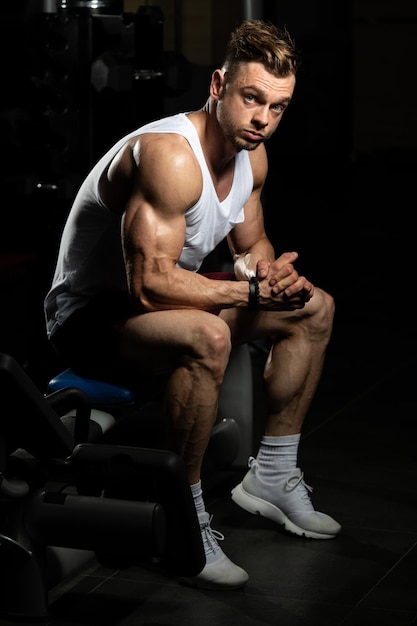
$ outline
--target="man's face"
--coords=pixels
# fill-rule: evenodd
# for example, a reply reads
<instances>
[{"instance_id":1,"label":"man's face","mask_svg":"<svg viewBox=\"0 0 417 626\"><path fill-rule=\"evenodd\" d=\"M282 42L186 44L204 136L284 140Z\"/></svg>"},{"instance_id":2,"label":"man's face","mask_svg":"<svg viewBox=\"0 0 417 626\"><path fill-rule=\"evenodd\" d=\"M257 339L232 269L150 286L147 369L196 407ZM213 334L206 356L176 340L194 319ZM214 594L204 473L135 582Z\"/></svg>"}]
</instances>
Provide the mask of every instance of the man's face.
<instances>
[{"instance_id":1,"label":"man's face","mask_svg":"<svg viewBox=\"0 0 417 626\"><path fill-rule=\"evenodd\" d=\"M228 81L227 70L224 74L220 73L218 78L221 84L218 94L217 107L216 113L219 124L225 135L237 150L253 150L261 143L270 138L277 128L282 116L292 97L295 85L295 76L291 75L284 78L279 78L270 73L259 63L252 62L241 66L233 81Z\"/></svg>"}]
</instances>

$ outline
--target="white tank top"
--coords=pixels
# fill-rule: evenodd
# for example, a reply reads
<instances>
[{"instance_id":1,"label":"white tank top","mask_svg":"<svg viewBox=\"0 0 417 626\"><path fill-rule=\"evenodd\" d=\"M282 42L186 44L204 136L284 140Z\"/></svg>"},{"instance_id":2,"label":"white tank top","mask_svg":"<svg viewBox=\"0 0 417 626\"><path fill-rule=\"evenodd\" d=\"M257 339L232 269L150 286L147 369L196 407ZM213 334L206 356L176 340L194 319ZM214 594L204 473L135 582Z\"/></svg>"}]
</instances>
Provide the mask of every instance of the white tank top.
<instances>
[{"instance_id":1,"label":"white tank top","mask_svg":"<svg viewBox=\"0 0 417 626\"><path fill-rule=\"evenodd\" d=\"M145 125L122 138L101 158L88 175L78 191L63 231L52 285L45 299L46 330L49 337L76 309L86 305L96 295L106 291L128 291L121 242L121 216L108 209L99 197L98 184L101 174L122 146L133 137L146 133L176 133L185 137L193 150L199 163L203 179L202 193L196 204L188 209L185 215L186 230L184 243L178 266L191 271L198 271L204 259L226 236L234 226L244 220L244 207L253 189L253 178L248 151L241 151L236 155L233 181L229 194L223 201L219 201L201 146L197 131L184 112Z\"/></svg>"}]
</instances>

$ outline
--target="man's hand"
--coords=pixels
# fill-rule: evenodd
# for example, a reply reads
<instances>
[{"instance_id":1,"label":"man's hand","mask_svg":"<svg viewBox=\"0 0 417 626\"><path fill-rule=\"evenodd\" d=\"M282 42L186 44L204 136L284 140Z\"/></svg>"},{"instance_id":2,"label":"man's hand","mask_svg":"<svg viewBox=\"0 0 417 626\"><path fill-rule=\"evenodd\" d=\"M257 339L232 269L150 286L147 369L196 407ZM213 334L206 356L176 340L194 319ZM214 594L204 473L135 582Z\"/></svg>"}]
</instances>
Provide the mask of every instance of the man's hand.
<instances>
[{"instance_id":1,"label":"man's hand","mask_svg":"<svg viewBox=\"0 0 417 626\"><path fill-rule=\"evenodd\" d=\"M314 286L303 276L299 276L293 264L298 257L298 252L285 252L272 263L265 260L260 260L257 265L257 276L259 280L260 294L260 307L264 309L279 310L290 310L303 308L306 302L310 300L314 292Z\"/></svg>"}]
</instances>

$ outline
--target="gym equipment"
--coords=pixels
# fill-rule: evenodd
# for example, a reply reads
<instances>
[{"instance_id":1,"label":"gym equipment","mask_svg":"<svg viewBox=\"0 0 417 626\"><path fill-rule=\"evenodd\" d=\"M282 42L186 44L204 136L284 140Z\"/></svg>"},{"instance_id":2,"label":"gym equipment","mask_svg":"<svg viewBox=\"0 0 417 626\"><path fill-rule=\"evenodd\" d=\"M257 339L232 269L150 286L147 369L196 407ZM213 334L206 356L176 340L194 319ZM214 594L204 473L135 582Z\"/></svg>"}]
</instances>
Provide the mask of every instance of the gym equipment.
<instances>
[{"instance_id":1,"label":"gym equipment","mask_svg":"<svg viewBox=\"0 0 417 626\"><path fill-rule=\"evenodd\" d=\"M120 568L145 560L157 563L179 575L195 576L204 566L205 561L198 520L182 461L177 455L165 450L115 445L100 443L105 430L112 424L111 416L103 411L91 410L88 398L82 390L67 387L50 394L43 395L14 358L0 352L0 388L4 402L0 426L0 615L17 619L41 619L48 616L48 592L56 582L50 567L69 549L91 551L102 564ZM65 425L69 421L73 432Z\"/></svg>"},{"instance_id":2,"label":"gym equipment","mask_svg":"<svg viewBox=\"0 0 417 626\"><path fill-rule=\"evenodd\" d=\"M152 446L156 441L150 425L159 430L157 398L105 382L80 377L68 369L52 378L44 395L12 356L0 352L0 387L5 406L0 423L0 615L21 620L43 619L48 616L48 598L50 590L78 567L94 557L105 566L122 569L141 561L150 561L179 576L195 576L205 563L198 520L182 461L176 454ZM249 348L244 346L233 351L223 385L219 406L219 414L204 460L203 479L208 478L218 470L229 468L240 458L246 464L252 421L252 387Z\"/></svg>"},{"instance_id":3,"label":"gym equipment","mask_svg":"<svg viewBox=\"0 0 417 626\"><path fill-rule=\"evenodd\" d=\"M253 422L252 366L249 346L245 344L232 350L219 397L218 419L214 427L203 465L203 476L228 467L246 467L248 457L252 454ZM133 391L129 388L104 381L80 376L69 368L54 376L48 383L48 394L72 387L85 393L93 409L110 413L117 423L108 435L104 434L104 440L109 439L113 442L122 443L126 441L138 440L154 446L159 444L162 425L160 421L160 408L155 393L151 394L149 389ZM158 395L158 386L156 386L156 395Z\"/></svg>"}]
</instances>

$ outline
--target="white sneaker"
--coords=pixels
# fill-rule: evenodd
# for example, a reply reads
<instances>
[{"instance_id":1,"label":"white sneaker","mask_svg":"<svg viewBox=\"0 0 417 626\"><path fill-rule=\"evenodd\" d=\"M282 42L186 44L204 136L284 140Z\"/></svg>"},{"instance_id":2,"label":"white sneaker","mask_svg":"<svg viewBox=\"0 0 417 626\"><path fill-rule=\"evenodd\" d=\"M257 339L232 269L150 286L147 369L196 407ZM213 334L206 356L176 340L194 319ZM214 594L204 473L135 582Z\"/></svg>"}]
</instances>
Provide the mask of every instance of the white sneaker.
<instances>
[{"instance_id":1,"label":"white sneaker","mask_svg":"<svg viewBox=\"0 0 417 626\"><path fill-rule=\"evenodd\" d=\"M334 538L341 529L340 524L326 514L314 510L309 494L313 489L304 482L302 471L298 468L291 471L284 479L273 485L263 482L257 475L257 461L251 456L249 462L250 469L245 476L242 482L232 490L232 498L234 502L249 512L263 516L283 526L285 530L300 536L318 539L327 539Z\"/></svg>"},{"instance_id":2,"label":"white sneaker","mask_svg":"<svg viewBox=\"0 0 417 626\"><path fill-rule=\"evenodd\" d=\"M198 515L206 558L206 565L196 577L182 579L188 584L192 586L204 589L238 589L244 586L249 578L248 574L240 567L234 564L223 552L218 543L224 539L222 533L212 529L210 525L211 521L209 514L205 512Z\"/></svg>"}]
</instances>

